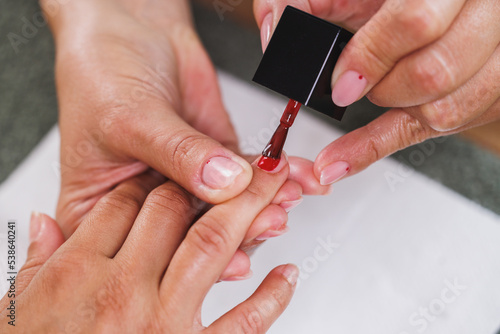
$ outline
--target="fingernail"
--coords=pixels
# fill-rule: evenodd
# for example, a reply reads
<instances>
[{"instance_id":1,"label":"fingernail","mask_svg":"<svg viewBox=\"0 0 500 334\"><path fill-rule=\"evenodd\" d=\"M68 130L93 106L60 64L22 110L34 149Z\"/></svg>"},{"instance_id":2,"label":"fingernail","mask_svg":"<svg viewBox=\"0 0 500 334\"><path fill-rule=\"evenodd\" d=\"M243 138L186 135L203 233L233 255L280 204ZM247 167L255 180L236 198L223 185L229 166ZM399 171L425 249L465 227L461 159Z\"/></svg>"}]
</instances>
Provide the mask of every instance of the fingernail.
<instances>
[{"instance_id":1,"label":"fingernail","mask_svg":"<svg viewBox=\"0 0 500 334\"><path fill-rule=\"evenodd\" d=\"M281 157L279 160L262 156L258 159L257 166L261 169L267 172L273 173L277 173L281 171L284 167L284 166L288 164L288 157L284 151L281 153Z\"/></svg>"},{"instance_id":2,"label":"fingernail","mask_svg":"<svg viewBox=\"0 0 500 334\"><path fill-rule=\"evenodd\" d=\"M38 212L34 211L32 213L30 221L29 234L30 243L38 239L39 236L42 229L41 230L42 224L42 215Z\"/></svg>"},{"instance_id":3,"label":"fingernail","mask_svg":"<svg viewBox=\"0 0 500 334\"><path fill-rule=\"evenodd\" d=\"M345 107L353 103L358 100L366 87L367 83L366 78L357 72L350 70L341 75L341 76L334 85L332 91L332 100L336 105L341 107Z\"/></svg>"},{"instance_id":4,"label":"fingernail","mask_svg":"<svg viewBox=\"0 0 500 334\"><path fill-rule=\"evenodd\" d=\"M329 185L337 181L343 177L349 172L351 167L347 162L343 161L339 161L331 164L325 167L322 171L320 175L320 185Z\"/></svg>"},{"instance_id":5,"label":"fingernail","mask_svg":"<svg viewBox=\"0 0 500 334\"><path fill-rule=\"evenodd\" d=\"M221 279L221 281L239 281L248 279L252 277L253 276L253 272L250 270L248 273L242 276L231 276L227 278Z\"/></svg>"},{"instance_id":6,"label":"fingernail","mask_svg":"<svg viewBox=\"0 0 500 334\"><path fill-rule=\"evenodd\" d=\"M222 189L227 187L232 184L236 177L243 171L243 167L241 165L230 159L225 157L214 157L208 160L203 169L202 174L202 179L205 184L210 187L214 189Z\"/></svg>"},{"instance_id":7,"label":"fingernail","mask_svg":"<svg viewBox=\"0 0 500 334\"><path fill-rule=\"evenodd\" d=\"M299 276L300 271L299 271L298 267L292 264L288 264L283 268L282 273L281 273L288 282L293 286L296 284Z\"/></svg>"},{"instance_id":8,"label":"fingernail","mask_svg":"<svg viewBox=\"0 0 500 334\"><path fill-rule=\"evenodd\" d=\"M280 203L280 205L286 212L290 212L293 208L297 207L303 200L303 198L301 198L297 200L287 201Z\"/></svg>"},{"instance_id":9,"label":"fingernail","mask_svg":"<svg viewBox=\"0 0 500 334\"><path fill-rule=\"evenodd\" d=\"M261 39L263 53L265 50L269 42L271 31L271 27L273 19L273 17L272 13L268 13L270 14L267 14L262 23L261 28Z\"/></svg>"},{"instance_id":10,"label":"fingernail","mask_svg":"<svg viewBox=\"0 0 500 334\"><path fill-rule=\"evenodd\" d=\"M284 227L278 230L268 230L255 238L255 240L259 241L263 241L268 239L280 236L286 233L289 229L289 227L285 225Z\"/></svg>"}]
</instances>

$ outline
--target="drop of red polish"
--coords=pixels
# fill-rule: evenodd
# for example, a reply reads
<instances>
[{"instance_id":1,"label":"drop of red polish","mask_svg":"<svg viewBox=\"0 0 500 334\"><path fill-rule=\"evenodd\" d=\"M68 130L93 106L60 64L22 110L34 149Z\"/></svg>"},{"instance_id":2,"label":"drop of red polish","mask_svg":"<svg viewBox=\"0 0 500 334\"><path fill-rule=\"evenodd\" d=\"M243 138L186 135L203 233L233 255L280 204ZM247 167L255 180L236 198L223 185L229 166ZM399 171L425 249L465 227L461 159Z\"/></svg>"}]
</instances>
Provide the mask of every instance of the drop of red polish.
<instances>
[{"instance_id":1,"label":"drop of red polish","mask_svg":"<svg viewBox=\"0 0 500 334\"><path fill-rule=\"evenodd\" d=\"M363 76L361 74L359 77L359 80L362 80L363 78Z\"/></svg>"},{"instance_id":2,"label":"drop of red polish","mask_svg":"<svg viewBox=\"0 0 500 334\"><path fill-rule=\"evenodd\" d=\"M283 148L290 127L292 126L296 116L302 104L294 100L290 99L280 120L280 123L272 137L262 153L262 156L258 163L258 167L267 171L272 171L277 167L280 161Z\"/></svg>"}]
</instances>

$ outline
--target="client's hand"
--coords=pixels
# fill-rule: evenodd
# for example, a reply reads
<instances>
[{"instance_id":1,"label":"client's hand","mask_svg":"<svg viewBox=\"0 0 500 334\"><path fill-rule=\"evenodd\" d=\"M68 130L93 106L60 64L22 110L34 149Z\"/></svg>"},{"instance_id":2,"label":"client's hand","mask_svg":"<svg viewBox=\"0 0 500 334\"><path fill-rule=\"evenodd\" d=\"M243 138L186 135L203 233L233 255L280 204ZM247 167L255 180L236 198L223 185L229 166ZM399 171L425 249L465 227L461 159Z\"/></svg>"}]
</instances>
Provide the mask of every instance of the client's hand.
<instances>
[{"instance_id":1,"label":"client's hand","mask_svg":"<svg viewBox=\"0 0 500 334\"><path fill-rule=\"evenodd\" d=\"M272 271L249 299L234 308L206 328L201 323L201 306L206 295L233 257L252 222L270 203L287 178L289 170L286 160L282 161L272 174L253 167L254 178L249 187L238 196L211 209L191 226L197 210L193 208L193 197L172 181L161 184L164 179L156 174L145 173L121 184L100 200L71 237L61 246L64 238L57 224L47 216L34 216L31 228L32 242L29 249L27 262L18 275L18 296L16 300L17 317L15 331L39 333L82 332L124 333L264 333L283 311L291 299L299 270L293 265L279 266ZM5 319L8 297L0 301L1 317ZM2 321L0 331L15 330Z\"/></svg>"}]
</instances>

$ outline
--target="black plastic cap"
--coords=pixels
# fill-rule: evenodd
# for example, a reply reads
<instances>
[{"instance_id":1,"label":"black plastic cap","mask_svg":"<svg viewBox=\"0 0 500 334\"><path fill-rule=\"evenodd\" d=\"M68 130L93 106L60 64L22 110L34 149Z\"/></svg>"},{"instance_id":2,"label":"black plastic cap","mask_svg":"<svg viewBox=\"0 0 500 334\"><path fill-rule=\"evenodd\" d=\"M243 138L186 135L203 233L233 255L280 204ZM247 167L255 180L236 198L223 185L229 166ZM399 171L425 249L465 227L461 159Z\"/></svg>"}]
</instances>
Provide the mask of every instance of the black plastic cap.
<instances>
[{"instance_id":1,"label":"black plastic cap","mask_svg":"<svg viewBox=\"0 0 500 334\"><path fill-rule=\"evenodd\" d=\"M311 108L336 119L341 120L346 108L337 106L333 102L331 96L331 75L342 50L352 36L351 33L333 24L287 5L283 13L254 76L253 81Z\"/></svg>"}]
</instances>

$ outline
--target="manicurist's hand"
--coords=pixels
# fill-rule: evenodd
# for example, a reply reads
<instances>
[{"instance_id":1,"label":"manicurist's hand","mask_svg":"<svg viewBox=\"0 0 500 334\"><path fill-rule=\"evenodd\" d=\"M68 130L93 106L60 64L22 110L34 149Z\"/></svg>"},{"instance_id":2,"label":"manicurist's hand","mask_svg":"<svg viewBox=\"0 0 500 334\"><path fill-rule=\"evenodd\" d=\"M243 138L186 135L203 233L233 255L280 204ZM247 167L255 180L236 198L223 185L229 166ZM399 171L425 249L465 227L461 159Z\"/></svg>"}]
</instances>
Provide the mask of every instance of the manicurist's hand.
<instances>
[{"instance_id":1,"label":"manicurist's hand","mask_svg":"<svg viewBox=\"0 0 500 334\"><path fill-rule=\"evenodd\" d=\"M206 294L230 262L252 223L270 203L286 180L289 169L284 158L274 172L265 172L253 166L253 179L248 188L235 198L214 206L193 224L195 214L193 196L171 181L164 183L164 178L155 173L147 172L124 182L100 199L75 232L66 242L56 222L44 215L34 215L30 227L31 243L26 264L18 274L16 305L16 328L11 327L3 320L0 332L53 333L68 332L93 333L264 333L284 310L291 299L298 275L298 268L292 265L283 265L272 270L253 295L205 328L201 322L201 307ZM6 319L8 297L0 301L2 319Z\"/></svg>"},{"instance_id":2,"label":"manicurist's hand","mask_svg":"<svg viewBox=\"0 0 500 334\"><path fill-rule=\"evenodd\" d=\"M394 108L367 125L340 138L325 148L316 159L314 169L322 184L330 184L345 176L357 173L376 161L396 151L430 138L454 133L500 119L500 3L496 0L458 0L428 1L400 0L374 1L353 0L349 1L331 0L256 0L255 5L256 18L261 30L264 48L285 6L290 5L344 26L357 32L344 50L335 68L332 79L332 99L338 105L347 106L366 95L373 102L381 106Z\"/></svg>"},{"instance_id":3,"label":"manicurist's hand","mask_svg":"<svg viewBox=\"0 0 500 334\"><path fill-rule=\"evenodd\" d=\"M252 170L249 163L234 152L238 152L237 138L222 102L215 71L193 28L187 0L152 1L130 0L73 0L62 3L46 0L40 0L55 37L56 51L56 76L60 113L62 186L57 211L57 220L68 238L96 202L117 185L151 167L175 182L200 199L213 204L223 202L241 193L248 185L252 177ZM278 195L274 203L287 208L296 204L303 194L322 194L328 192L328 187L321 186L314 176L312 162L291 158L292 167L289 181Z\"/></svg>"}]
</instances>

